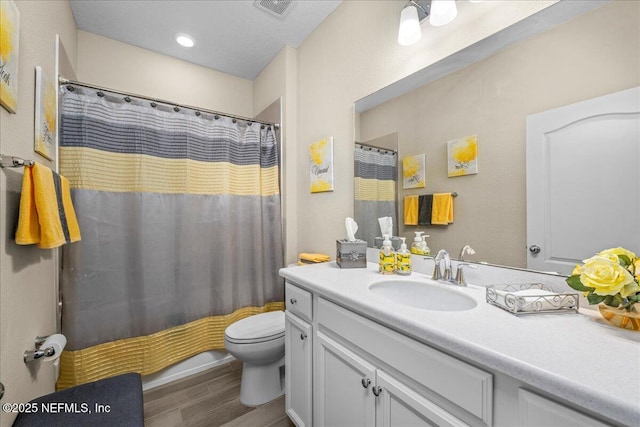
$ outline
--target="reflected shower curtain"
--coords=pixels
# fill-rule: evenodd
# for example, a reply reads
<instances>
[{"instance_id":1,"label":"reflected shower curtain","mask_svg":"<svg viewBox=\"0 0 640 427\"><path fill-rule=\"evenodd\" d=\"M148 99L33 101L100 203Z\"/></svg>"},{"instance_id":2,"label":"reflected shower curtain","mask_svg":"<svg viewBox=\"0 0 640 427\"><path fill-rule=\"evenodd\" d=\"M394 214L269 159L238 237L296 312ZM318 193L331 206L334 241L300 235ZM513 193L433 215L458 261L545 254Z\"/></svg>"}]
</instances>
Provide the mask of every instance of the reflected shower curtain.
<instances>
[{"instance_id":1,"label":"reflected shower curtain","mask_svg":"<svg viewBox=\"0 0 640 427\"><path fill-rule=\"evenodd\" d=\"M272 128L255 123L250 125L224 117L215 117L184 109L178 112L140 100L123 101L118 97L80 88L64 89L60 133L60 173L69 179L83 241L64 247L61 280L63 299L62 329L69 342L63 354L58 389L133 370L147 375L205 350L223 348L224 329L232 322L255 313L283 309L283 281L277 273L283 265L278 148Z\"/></svg>"},{"instance_id":2,"label":"reflected shower curtain","mask_svg":"<svg viewBox=\"0 0 640 427\"><path fill-rule=\"evenodd\" d=\"M397 225L396 204L397 160L397 155L394 151L373 148L356 144L355 149L355 162L354 175L355 187L354 191L355 197L354 218L358 225L357 237L368 242L369 246L373 246L375 237L381 236L378 218L388 216L392 217L395 230Z\"/></svg>"}]
</instances>

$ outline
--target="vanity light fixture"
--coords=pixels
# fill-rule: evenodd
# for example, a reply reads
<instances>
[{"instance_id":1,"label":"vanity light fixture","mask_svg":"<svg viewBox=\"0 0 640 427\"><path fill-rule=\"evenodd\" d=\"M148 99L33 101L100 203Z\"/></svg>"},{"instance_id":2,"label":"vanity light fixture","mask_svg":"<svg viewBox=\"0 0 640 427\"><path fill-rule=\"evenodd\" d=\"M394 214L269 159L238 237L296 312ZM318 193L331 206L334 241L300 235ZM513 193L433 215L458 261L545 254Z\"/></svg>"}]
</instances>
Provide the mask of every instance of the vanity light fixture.
<instances>
[{"instance_id":1,"label":"vanity light fixture","mask_svg":"<svg viewBox=\"0 0 640 427\"><path fill-rule=\"evenodd\" d=\"M194 38L188 34L184 33L178 33L176 34L175 35L175 39L177 43L184 47L190 48L194 46L195 42Z\"/></svg>"},{"instance_id":2,"label":"vanity light fixture","mask_svg":"<svg viewBox=\"0 0 640 427\"><path fill-rule=\"evenodd\" d=\"M410 0L402 10L398 35L398 43L403 46L407 46L415 43L420 40L422 35L420 24L429 16L429 21L432 26L442 26L447 24L454 20L457 14L456 0ZM482 0L469 0L474 2L478 2Z\"/></svg>"},{"instance_id":3,"label":"vanity light fixture","mask_svg":"<svg viewBox=\"0 0 640 427\"><path fill-rule=\"evenodd\" d=\"M420 24L429 14L428 9L430 1L425 3L426 8L417 1L411 0L402 9L398 34L398 43L403 46L412 45L421 39L422 34Z\"/></svg>"}]
</instances>

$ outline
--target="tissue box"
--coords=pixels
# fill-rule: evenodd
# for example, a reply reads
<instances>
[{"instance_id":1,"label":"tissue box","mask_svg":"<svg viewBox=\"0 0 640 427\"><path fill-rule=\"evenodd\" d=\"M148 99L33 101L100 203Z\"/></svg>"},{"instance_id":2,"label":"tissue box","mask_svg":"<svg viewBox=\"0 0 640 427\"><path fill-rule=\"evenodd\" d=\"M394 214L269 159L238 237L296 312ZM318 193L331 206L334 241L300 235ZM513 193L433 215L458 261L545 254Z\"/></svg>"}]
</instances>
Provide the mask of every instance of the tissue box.
<instances>
[{"instance_id":1,"label":"tissue box","mask_svg":"<svg viewBox=\"0 0 640 427\"><path fill-rule=\"evenodd\" d=\"M400 237L391 237L390 239L393 247L395 251L399 250L402 243L402 241ZM379 250L382 246L384 239L383 237L376 237L374 238L375 242L375 247ZM408 243L407 246L411 246Z\"/></svg>"},{"instance_id":2,"label":"tissue box","mask_svg":"<svg viewBox=\"0 0 640 427\"><path fill-rule=\"evenodd\" d=\"M346 240L336 240L336 260L338 265L342 268L366 268L366 258L367 242L363 240L357 240L353 242Z\"/></svg>"}]
</instances>

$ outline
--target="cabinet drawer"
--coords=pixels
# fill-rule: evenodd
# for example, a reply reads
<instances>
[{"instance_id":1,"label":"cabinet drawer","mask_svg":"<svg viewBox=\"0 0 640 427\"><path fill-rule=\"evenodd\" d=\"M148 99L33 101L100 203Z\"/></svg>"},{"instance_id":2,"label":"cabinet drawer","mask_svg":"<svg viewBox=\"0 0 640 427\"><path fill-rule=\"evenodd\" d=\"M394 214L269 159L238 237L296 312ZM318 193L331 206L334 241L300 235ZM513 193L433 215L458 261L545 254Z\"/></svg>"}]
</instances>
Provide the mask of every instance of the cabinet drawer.
<instances>
[{"instance_id":1,"label":"cabinet drawer","mask_svg":"<svg viewBox=\"0 0 640 427\"><path fill-rule=\"evenodd\" d=\"M327 328L386 364L457 405L480 419L487 425L492 425L493 387L493 378L491 374L363 317L320 297L317 314L321 328Z\"/></svg>"},{"instance_id":2,"label":"cabinet drawer","mask_svg":"<svg viewBox=\"0 0 640 427\"><path fill-rule=\"evenodd\" d=\"M286 310L287 310L295 314L308 321L312 321L312 297L311 293L296 286L286 281L285 289L286 301Z\"/></svg>"}]
</instances>

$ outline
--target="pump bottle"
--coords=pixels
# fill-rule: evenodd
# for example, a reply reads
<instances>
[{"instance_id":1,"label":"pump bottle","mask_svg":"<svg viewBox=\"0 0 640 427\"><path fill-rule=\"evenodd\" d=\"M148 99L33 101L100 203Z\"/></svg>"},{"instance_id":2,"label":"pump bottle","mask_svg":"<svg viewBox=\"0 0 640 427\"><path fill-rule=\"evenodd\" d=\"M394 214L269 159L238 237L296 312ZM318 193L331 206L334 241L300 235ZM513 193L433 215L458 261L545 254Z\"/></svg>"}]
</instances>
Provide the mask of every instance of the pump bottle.
<instances>
[{"instance_id":1,"label":"pump bottle","mask_svg":"<svg viewBox=\"0 0 640 427\"><path fill-rule=\"evenodd\" d=\"M394 274L396 271L396 259L395 255L390 239L389 234L384 236L383 244L380 250L379 259L379 272L382 274Z\"/></svg>"},{"instance_id":2,"label":"pump bottle","mask_svg":"<svg viewBox=\"0 0 640 427\"><path fill-rule=\"evenodd\" d=\"M407 248L404 237L403 236L402 241L400 248L396 254L396 259L397 275L410 275L412 271L411 266L411 254Z\"/></svg>"},{"instance_id":3,"label":"pump bottle","mask_svg":"<svg viewBox=\"0 0 640 427\"><path fill-rule=\"evenodd\" d=\"M421 235L424 233L416 230L415 235L414 241L411 247L411 253L419 255L423 255L424 254L424 250L422 244L422 239Z\"/></svg>"}]
</instances>

